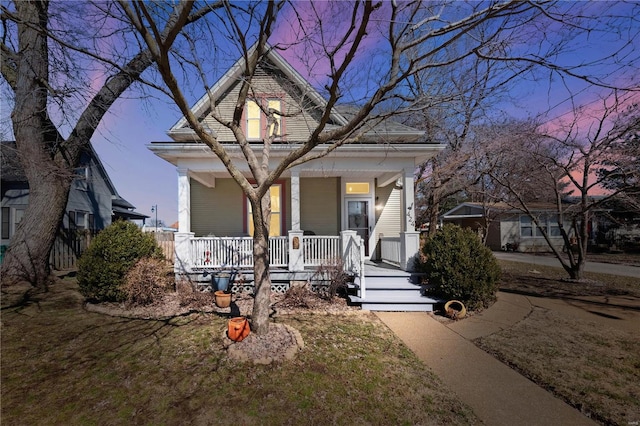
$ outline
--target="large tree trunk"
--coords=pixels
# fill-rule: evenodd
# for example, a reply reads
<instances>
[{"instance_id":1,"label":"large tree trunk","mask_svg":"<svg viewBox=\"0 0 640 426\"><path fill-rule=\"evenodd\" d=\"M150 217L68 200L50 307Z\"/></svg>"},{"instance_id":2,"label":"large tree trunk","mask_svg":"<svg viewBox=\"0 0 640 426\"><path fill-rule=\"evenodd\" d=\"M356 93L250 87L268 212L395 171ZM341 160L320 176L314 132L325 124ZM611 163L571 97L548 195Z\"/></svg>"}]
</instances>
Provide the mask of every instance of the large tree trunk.
<instances>
[{"instance_id":1,"label":"large tree trunk","mask_svg":"<svg viewBox=\"0 0 640 426\"><path fill-rule=\"evenodd\" d=\"M52 153L60 141L57 131L52 126L47 114L47 86L49 61L47 39L37 28L47 29L48 7L47 2L16 2L16 10L22 21L18 24L20 53L22 53L16 67L17 75L14 86L15 94L15 105L11 116L19 157L30 186L29 203L22 220L13 236L1 269L3 285L9 285L25 280L33 284L43 284L47 282L50 273L49 264L49 253L54 241L57 228L66 205L70 184L70 174L56 166Z\"/></svg>"},{"instance_id":2,"label":"large tree trunk","mask_svg":"<svg viewBox=\"0 0 640 426\"><path fill-rule=\"evenodd\" d=\"M261 335L267 334L269 330L269 319L270 305L271 283L269 266L270 262L269 252L268 248L269 244L268 240L270 219L270 194L268 190L263 197L260 206L252 206L254 222L253 257L254 261L254 273L255 297L253 306L252 323L252 329L256 334Z\"/></svg>"},{"instance_id":3,"label":"large tree trunk","mask_svg":"<svg viewBox=\"0 0 640 426\"><path fill-rule=\"evenodd\" d=\"M65 141L47 115L48 96L57 96L49 93L49 48L46 37L49 13L47 1L16 1L16 7L19 49L11 55L15 60L3 61L2 73L14 92L15 102L12 119L18 153L29 183L29 204L3 261L1 272L3 286L25 280L35 285L48 283L49 277L49 255L54 242L57 229L64 214L74 170L78 163L81 154L88 146L95 130L110 107L154 61L150 51L143 50L133 57L116 73L111 75L83 111L69 137ZM161 37L176 36L172 32L176 23L194 22L213 9L205 8L187 18L187 13L192 9L193 3L183 3L169 17ZM11 49L3 43L3 51Z\"/></svg>"}]
</instances>

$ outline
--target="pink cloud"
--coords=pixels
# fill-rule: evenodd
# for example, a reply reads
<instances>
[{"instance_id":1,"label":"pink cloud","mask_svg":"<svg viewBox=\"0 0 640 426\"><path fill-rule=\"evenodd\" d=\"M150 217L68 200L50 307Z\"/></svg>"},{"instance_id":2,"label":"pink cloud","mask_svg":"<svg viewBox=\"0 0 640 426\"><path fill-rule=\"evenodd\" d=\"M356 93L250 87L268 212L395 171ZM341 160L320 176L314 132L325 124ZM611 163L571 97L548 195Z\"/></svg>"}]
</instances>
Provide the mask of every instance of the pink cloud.
<instances>
[{"instance_id":1,"label":"pink cloud","mask_svg":"<svg viewBox=\"0 0 640 426\"><path fill-rule=\"evenodd\" d=\"M632 105L640 103L640 92L628 92L616 98L612 94L607 97L601 97L580 107L568 110L540 127L543 132L561 139L571 140L578 144L585 146L598 138L596 133L600 131L600 138L604 137L607 131L612 129L615 121L626 109ZM610 192L598 184L598 178L592 165L589 173L586 186L590 187L588 195L606 195ZM583 162L577 162L576 167L571 174L572 178L582 185L584 175L583 170ZM566 177L563 181L569 184L569 190L575 190L579 189ZM596 158L592 158L592 161L603 160L602 154Z\"/></svg>"},{"instance_id":2,"label":"pink cloud","mask_svg":"<svg viewBox=\"0 0 640 426\"><path fill-rule=\"evenodd\" d=\"M353 3L341 2L293 2L291 6L283 10L279 19L279 23L271 39L271 44L283 48L280 52L287 61L316 87L322 87L326 82L331 71L329 59L323 50L325 46L331 47L336 45L347 33L349 29ZM351 67L352 72L357 70L362 63L371 63L373 50L380 46L384 40L382 33L376 27L378 22L384 21L384 15L389 8L382 7L374 12L375 18L369 24L367 34L360 44L356 58ZM340 50L335 59L338 65L343 61L354 40L354 35L350 35L347 43Z\"/></svg>"}]
</instances>

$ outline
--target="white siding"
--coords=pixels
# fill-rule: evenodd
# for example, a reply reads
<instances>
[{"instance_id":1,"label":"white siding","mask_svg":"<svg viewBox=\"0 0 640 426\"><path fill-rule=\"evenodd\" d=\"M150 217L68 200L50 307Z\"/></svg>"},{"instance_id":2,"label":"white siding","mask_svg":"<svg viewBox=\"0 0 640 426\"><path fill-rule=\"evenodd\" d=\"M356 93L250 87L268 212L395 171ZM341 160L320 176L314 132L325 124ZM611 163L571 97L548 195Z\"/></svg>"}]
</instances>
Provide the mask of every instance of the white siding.
<instances>
[{"instance_id":1,"label":"white siding","mask_svg":"<svg viewBox=\"0 0 640 426\"><path fill-rule=\"evenodd\" d=\"M303 141L307 139L311 129L315 128L318 122L301 104L310 104L308 99L288 85L284 79L261 72L254 79L254 90L256 94L268 97L280 97L283 101L283 108L288 117L283 118L283 127L286 141ZM218 101L216 108L217 112L226 120L231 120L240 87L238 82L222 97ZM231 142L235 141L233 134L227 129L221 125L209 115L205 120L206 124L218 134L218 139L222 142Z\"/></svg>"}]
</instances>

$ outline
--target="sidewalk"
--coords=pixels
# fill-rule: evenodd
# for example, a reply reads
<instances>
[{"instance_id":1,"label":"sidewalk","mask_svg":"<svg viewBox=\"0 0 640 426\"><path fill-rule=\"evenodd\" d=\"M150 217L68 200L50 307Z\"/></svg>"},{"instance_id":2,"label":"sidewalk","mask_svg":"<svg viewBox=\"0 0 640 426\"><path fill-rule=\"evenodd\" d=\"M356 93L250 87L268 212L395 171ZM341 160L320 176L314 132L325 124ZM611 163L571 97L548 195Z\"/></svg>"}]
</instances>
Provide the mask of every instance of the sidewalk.
<instances>
[{"instance_id":1,"label":"sidewalk","mask_svg":"<svg viewBox=\"0 0 640 426\"><path fill-rule=\"evenodd\" d=\"M461 400L470 406L478 417L487 425L595 425L593 421L474 345L470 340L504 329L527 316L532 308L527 297L515 294L499 293L498 300L491 308L480 314L446 326L425 312L374 312L390 328Z\"/></svg>"}]
</instances>

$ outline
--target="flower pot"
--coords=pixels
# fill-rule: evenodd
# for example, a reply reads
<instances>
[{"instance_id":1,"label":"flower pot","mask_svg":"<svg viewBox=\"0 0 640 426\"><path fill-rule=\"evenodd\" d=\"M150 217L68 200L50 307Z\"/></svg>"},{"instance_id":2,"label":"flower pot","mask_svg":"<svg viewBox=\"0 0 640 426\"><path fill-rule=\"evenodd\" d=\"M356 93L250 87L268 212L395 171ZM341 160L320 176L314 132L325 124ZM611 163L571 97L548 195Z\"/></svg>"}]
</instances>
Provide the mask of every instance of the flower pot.
<instances>
[{"instance_id":1,"label":"flower pot","mask_svg":"<svg viewBox=\"0 0 640 426\"><path fill-rule=\"evenodd\" d=\"M221 308L226 308L230 306L231 302L231 293L226 293L223 291L216 291L214 294L215 305Z\"/></svg>"},{"instance_id":2,"label":"flower pot","mask_svg":"<svg viewBox=\"0 0 640 426\"><path fill-rule=\"evenodd\" d=\"M250 326L247 318L243 317L236 317L228 320L228 327L227 336L232 340L236 342L240 342L249 335L250 331Z\"/></svg>"},{"instance_id":3,"label":"flower pot","mask_svg":"<svg viewBox=\"0 0 640 426\"><path fill-rule=\"evenodd\" d=\"M213 279L215 286L215 290L222 291L227 291L230 279L230 274L226 272L221 272L223 273L216 273L213 275Z\"/></svg>"}]
</instances>

